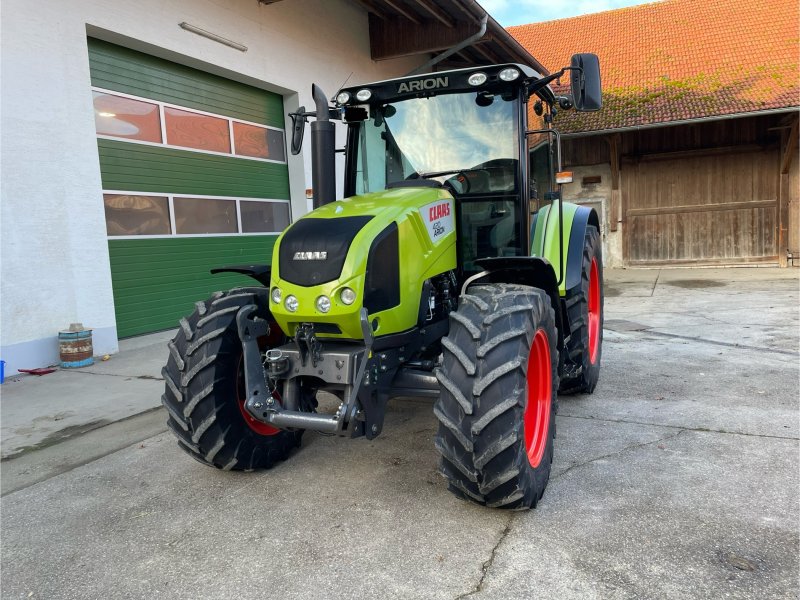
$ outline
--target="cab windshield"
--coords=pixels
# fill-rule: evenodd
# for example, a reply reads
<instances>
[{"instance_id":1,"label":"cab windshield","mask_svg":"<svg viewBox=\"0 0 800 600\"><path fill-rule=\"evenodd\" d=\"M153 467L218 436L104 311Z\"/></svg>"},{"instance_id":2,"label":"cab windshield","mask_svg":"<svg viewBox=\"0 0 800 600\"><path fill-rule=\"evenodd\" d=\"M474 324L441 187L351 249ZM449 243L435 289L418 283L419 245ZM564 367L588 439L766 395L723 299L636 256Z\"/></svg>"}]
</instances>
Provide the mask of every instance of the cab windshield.
<instances>
[{"instance_id":1,"label":"cab windshield","mask_svg":"<svg viewBox=\"0 0 800 600\"><path fill-rule=\"evenodd\" d=\"M396 182L421 178L452 182L456 191L467 194L515 192L515 174L519 151L516 96L507 98L480 93L462 93L409 99L391 103L370 106L369 118L361 124L357 141L355 168L355 193L360 194L382 190ZM468 189L458 185L469 176Z\"/></svg>"}]
</instances>

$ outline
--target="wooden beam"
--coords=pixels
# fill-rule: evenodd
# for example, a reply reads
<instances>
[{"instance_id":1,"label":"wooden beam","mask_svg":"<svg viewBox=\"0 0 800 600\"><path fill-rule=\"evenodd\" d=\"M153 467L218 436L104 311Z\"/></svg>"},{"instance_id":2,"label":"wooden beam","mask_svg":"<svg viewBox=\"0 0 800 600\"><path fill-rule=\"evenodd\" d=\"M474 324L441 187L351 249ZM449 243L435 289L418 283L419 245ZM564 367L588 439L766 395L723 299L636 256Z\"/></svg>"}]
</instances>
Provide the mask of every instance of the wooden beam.
<instances>
[{"instance_id":1,"label":"wooden beam","mask_svg":"<svg viewBox=\"0 0 800 600\"><path fill-rule=\"evenodd\" d=\"M609 227L610 231L618 231L618 225L623 219L621 214L622 208L622 195L620 187L620 165L621 143L621 135L617 133L611 135L606 138L609 144L609 151L612 180L611 202L609 220Z\"/></svg>"},{"instance_id":2,"label":"wooden beam","mask_svg":"<svg viewBox=\"0 0 800 600\"><path fill-rule=\"evenodd\" d=\"M737 154L764 151L770 147L754 144L741 144L732 146L722 146L681 151L673 151L657 153L637 154L631 154L623 155L622 159L626 161L636 161L645 162L711 156Z\"/></svg>"},{"instance_id":3,"label":"wooden beam","mask_svg":"<svg viewBox=\"0 0 800 600\"><path fill-rule=\"evenodd\" d=\"M452 29L455 25L455 21L445 12L429 0L413 0L416 4L428 12L432 16L445 26Z\"/></svg>"},{"instance_id":4,"label":"wooden beam","mask_svg":"<svg viewBox=\"0 0 800 600\"><path fill-rule=\"evenodd\" d=\"M789 249L789 223L790 219L789 210L789 204L792 191L790 187L789 172L798 142L798 118L794 117L790 130L781 130L781 159L778 177L778 195L777 234L776 238L779 261L782 268L788 266L787 253Z\"/></svg>"},{"instance_id":5,"label":"wooden beam","mask_svg":"<svg viewBox=\"0 0 800 600\"><path fill-rule=\"evenodd\" d=\"M796 117L790 129L789 136L784 148L781 162L780 173L783 174L788 174L792 159L797 150L798 142L798 120Z\"/></svg>"},{"instance_id":6,"label":"wooden beam","mask_svg":"<svg viewBox=\"0 0 800 600\"><path fill-rule=\"evenodd\" d=\"M471 35L475 33L476 27L473 23L457 22L453 28L444 28L436 21L425 21L417 25L405 19L392 19L382 20L369 12L369 23L371 54L372 60L383 60L420 54L440 52L449 49L458 44Z\"/></svg>"},{"instance_id":7,"label":"wooden beam","mask_svg":"<svg viewBox=\"0 0 800 600\"><path fill-rule=\"evenodd\" d=\"M365 8L366 8L369 14L373 15L382 20L387 20L387 15L380 10L371 0L355 0L360 4Z\"/></svg>"},{"instance_id":8,"label":"wooden beam","mask_svg":"<svg viewBox=\"0 0 800 600\"><path fill-rule=\"evenodd\" d=\"M410 11L398 0L381 0L384 2L409 20L418 25L422 25L422 22L417 15Z\"/></svg>"},{"instance_id":9,"label":"wooden beam","mask_svg":"<svg viewBox=\"0 0 800 600\"><path fill-rule=\"evenodd\" d=\"M500 59L492 51L487 48L482 44L476 44L471 47L476 51L476 52L484 57L492 64L504 62Z\"/></svg>"},{"instance_id":10,"label":"wooden beam","mask_svg":"<svg viewBox=\"0 0 800 600\"><path fill-rule=\"evenodd\" d=\"M626 214L630 217L634 217L658 215L671 214L678 214L702 212L712 212L732 210L746 210L764 208L775 208L777 205L777 199L769 200L728 202L722 203L690 205L669 206L629 209Z\"/></svg>"}]
</instances>

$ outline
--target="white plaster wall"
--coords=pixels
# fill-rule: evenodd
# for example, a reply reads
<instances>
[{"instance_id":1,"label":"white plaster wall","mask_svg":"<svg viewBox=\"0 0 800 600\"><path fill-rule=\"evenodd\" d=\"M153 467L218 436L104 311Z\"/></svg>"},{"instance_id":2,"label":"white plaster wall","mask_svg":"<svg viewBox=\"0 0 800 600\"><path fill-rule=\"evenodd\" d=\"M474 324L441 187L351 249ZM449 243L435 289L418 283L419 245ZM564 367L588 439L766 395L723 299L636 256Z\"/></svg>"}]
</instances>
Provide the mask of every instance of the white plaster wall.
<instances>
[{"instance_id":1,"label":"white plaster wall","mask_svg":"<svg viewBox=\"0 0 800 600\"><path fill-rule=\"evenodd\" d=\"M311 82L318 82L330 96L350 76L350 84L404 75L423 59L374 62L369 57L367 12L349 0L294 0L267 6L251 0L3 0L1 29L2 71L0 213L0 258L2 262L0 329L0 358L7 361L6 374L13 374L17 368L43 366L57 361L57 331L78 320L93 329L96 355L118 350L91 94L86 36L92 35L283 94L287 112L302 104L312 109ZM308 211L305 190L311 183L309 151L288 159L294 218ZM244 53L178 28L183 20L249 47Z\"/></svg>"},{"instance_id":2,"label":"white plaster wall","mask_svg":"<svg viewBox=\"0 0 800 600\"><path fill-rule=\"evenodd\" d=\"M611 169L610 164L598 164L587 166L576 166L570 167L573 173L573 182L564 185L562 190L564 201L590 205L598 211L600 217L601 231L603 242L603 261L605 267L623 267L621 223L616 231L611 231L609 226L611 219L618 217L610 215L611 203ZM600 176L602 181L598 184L582 185L582 179L588 176Z\"/></svg>"}]
</instances>

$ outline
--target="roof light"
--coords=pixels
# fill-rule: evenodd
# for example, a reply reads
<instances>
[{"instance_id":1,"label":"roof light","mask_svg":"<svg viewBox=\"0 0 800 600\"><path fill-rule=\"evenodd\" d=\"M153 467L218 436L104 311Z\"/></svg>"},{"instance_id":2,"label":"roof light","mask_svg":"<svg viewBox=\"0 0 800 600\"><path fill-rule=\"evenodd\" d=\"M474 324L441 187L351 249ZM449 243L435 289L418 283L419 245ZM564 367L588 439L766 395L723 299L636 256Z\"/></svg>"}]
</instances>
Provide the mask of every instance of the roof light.
<instances>
[{"instance_id":1,"label":"roof light","mask_svg":"<svg viewBox=\"0 0 800 600\"><path fill-rule=\"evenodd\" d=\"M356 93L356 97L358 101L365 102L371 98L372 94L371 90L367 89L361 89Z\"/></svg>"},{"instance_id":2,"label":"roof light","mask_svg":"<svg viewBox=\"0 0 800 600\"><path fill-rule=\"evenodd\" d=\"M468 77L468 81L469 85L474 86L479 86L484 84L487 80L487 75L482 72L477 72L472 74Z\"/></svg>"},{"instance_id":3,"label":"roof light","mask_svg":"<svg viewBox=\"0 0 800 600\"><path fill-rule=\"evenodd\" d=\"M345 91L341 91L336 97L336 103L340 105L344 105L350 101L351 97L350 93Z\"/></svg>"},{"instance_id":4,"label":"roof light","mask_svg":"<svg viewBox=\"0 0 800 600\"><path fill-rule=\"evenodd\" d=\"M559 184L572 183L573 179L573 172L569 171L556 172L556 182Z\"/></svg>"},{"instance_id":5,"label":"roof light","mask_svg":"<svg viewBox=\"0 0 800 600\"><path fill-rule=\"evenodd\" d=\"M518 69L509 67L501 70L499 74L499 78L503 81L510 82L515 80L519 77L520 73Z\"/></svg>"}]
</instances>

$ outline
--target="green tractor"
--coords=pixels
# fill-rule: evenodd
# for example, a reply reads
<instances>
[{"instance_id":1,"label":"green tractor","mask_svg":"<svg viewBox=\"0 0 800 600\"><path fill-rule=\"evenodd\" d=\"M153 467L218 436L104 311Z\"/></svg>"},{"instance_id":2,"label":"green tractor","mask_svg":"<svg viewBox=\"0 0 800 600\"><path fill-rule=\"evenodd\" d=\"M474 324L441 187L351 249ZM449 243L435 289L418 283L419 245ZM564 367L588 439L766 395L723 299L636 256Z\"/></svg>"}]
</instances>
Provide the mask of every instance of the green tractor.
<instances>
[{"instance_id":1,"label":"green tractor","mask_svg":"<svg viewBox=\"0 0 800 600\"><path fill-rule=\"evenodd\" d=\"M340 90L332 107L319 87L312 87L317 111L293 113L292 152L299 153L306 121L311 117L314 210L289 226L276 241L271 266L249 265L214 270L249 274L259 285L215 293L184 320L169 347L163 401L180 447L203 464L227 470L265 469L288 457L306 430L372 440L381 433L388 400L393 397L430 397L439 425L434 444L441 456L440 469L454 495L488 506L513 509L536 507L550 477L558 392L592 392L598 380L602 348L603 288L599 216L591 209L561 202L560 185L571 176L561 172L559 137L551 122L559 109L598 110L601 104L599 64L594 54L579 54L560 72L545 76L516 63L415 75ZM344 199L335 200L334 119L346 124ZM549 84L569 71L571 95L556 96ZM326 412L317 412L320 391L337 398Z\"/></svg>"}]
</instances>

